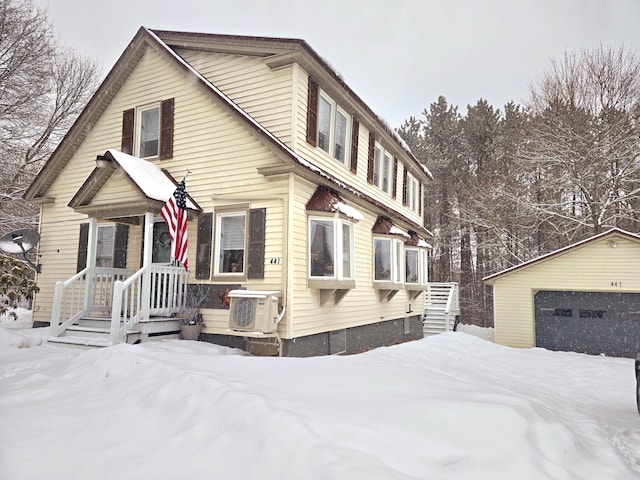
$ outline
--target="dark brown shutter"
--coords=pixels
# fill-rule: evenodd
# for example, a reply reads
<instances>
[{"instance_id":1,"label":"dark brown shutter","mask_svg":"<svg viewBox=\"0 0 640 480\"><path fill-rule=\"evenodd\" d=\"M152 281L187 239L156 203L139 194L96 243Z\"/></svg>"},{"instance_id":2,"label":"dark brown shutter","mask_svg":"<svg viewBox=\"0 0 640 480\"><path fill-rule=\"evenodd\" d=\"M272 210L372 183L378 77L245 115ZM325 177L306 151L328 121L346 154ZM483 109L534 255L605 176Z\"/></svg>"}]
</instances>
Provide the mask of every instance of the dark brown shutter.
<instances>
[{"instance_id":1,"label":"dark brown shutter","mask_svg":"<svg viewBox=\"0 0 640 480\"><path fill-rule=\"evenodd\" d=\"M309 75L308 82L308 97L307 120L307 130L306 134L307 138L307 142L313 146L317 146L317 138L318 104L319 99L318 96L319 91L318 83Z\"/></svg>"},{"instance_id":2,"label":"dark brown shutter","mask_svg":"<svg viewBox=\"0 0 640 480\"><path fill-rule=\"evenodd\" d=\"M81 223L79 231L79 239L77 261L77 272L79 272L86 267L87 257L88 244L89 228L89 223Z\"/></svg>"},{"instance_id":3,"label":"dark brown shutter","mask_svg":"<svg viewBox=\"0 0 640 480\"><path fill-rule=\"evenodd\" d=\"M126 268L128 234L129 226L126 224L115 224L115 230L113 268Z\"/></svg>"},{"instance_id":4,"label":"dark brown shutter","mask_svg":"<svg viewBox=\"0 0 640 480\"><path fill-rule=\"evenodd\" d=\"M397 156L394 158L393 175L392 198L395 199L397 198L397 190L398 168L398 160Z\"/></svg>"},{"instance_id":5,"label":"dark brown shutter","mask_svg":"<svg viewBox=\"0 0 640 480\"><path fill-rule=\"evenodd\" d=\"M419 212L418 212L420 216L422 216L423 206L423 200L424 202L423 193L423 186L420 182L419 185L419 202L418 204Z\"/></svg>"},{"instance_id":6,"label":"dark brown shutter","mask_svg":"<svg viewBox=\"0 0 640 480\"><path fill-rule=\"evenodd\" d=\"M134 130L134 126L135 110L131 109L123 112L122 130L121 147L121 152L129 154L133 154Z\"/></svg>"},{"instance_id":7,"label":"dark brown shutter","mask_svg":"<svg viewBox=\"0 0 640 480\"><path fill-rule=\"evenodd\" d=\"M402 202L405 207L407 204L407 186L408 172L405 166L404 170L403 179L403 197Z\"/></svg>"},{"instance_id":8,"label":"dark brown shutter","mask_svg":"<svg viewBox=\"0 0 640 480\"><path fill-rule=\"evenodd\" d=\"M212 237L213 213L202 213L198 216L197 237L196 262L196 279L209 279L211 271L211 253Z\"/></svg>"},{"instance_id":9,"label":"dark brown shutter","mask_svg":"<svg viewBox=\"0 0 640 480\"><path fill-rule=\"evenodd\" d=\"M162 101L160 111L161 124L160 129L160 151L159 156L160 160L169 159L173 157L174 118L174 99L173 98Z\"/></svg>"},{"instance_id":10,"label":"dark brown shutter","mask_svg":"<svg viewBox=\"0 0 640 480\"><path fill-rule=\"evenodd\" d=\"M353 116L352 123L352 127L351 150L351 160L350 171L355 174L357 171L358 152L359 132L359 121Z\"/></svg>"},{"instance_id":11,"label":"dark brown shutter","mask_svg":"<svg viewBox=\"0 0 640 480\"><path fill-rule=\"evenodd\" d=\"M367 179L368 183L373 184L374 174L374 168L375 146L375 135L370 132L369 134L368 157L368 162Z\"/></svg>"},{"instance_id":12,"label":"dark brown shutter","mask_svg":"<svg viewBox=\"0 0 640 480\"><path fill-rule=\"evenodd\" d=\"M266 214L266 209L251 209L249 223L249 241L248 264L247 272L249 279L260 279L264 278L265 248L265 236Z\"/></svg>"}]
</instances>

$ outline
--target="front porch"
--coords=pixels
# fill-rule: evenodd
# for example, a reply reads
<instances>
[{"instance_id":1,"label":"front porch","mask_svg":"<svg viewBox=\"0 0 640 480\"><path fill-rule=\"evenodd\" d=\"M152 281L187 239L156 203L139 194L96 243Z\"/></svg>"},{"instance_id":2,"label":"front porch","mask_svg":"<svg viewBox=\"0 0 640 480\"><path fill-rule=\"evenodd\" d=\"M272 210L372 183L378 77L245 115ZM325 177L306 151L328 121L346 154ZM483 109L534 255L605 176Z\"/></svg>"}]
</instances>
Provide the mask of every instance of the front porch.
<instances>
[{"instance_id":1,"label":"front porch","mask_svg":"<svg viewBox=\"0 0 640 480\"><path fill-rule=\"evenodd\" d=\"M126 269L88 267L66 281L56 283L48 343L87 347L101 347L124 343L136 343L153 339L177 338L180 331L180 320L178 316L184 300L187 276L183 267L152 265L134 272Z\"/></svg>"},{"instance_id":2,"label":"front porch","mask_svg":"<svg viewBox=\"0 0 640 480\"><path fill-rule=\"evenodd\" d=\"M109 150L97 158L96 166L68 204L76 213L88 216L88 222L81 231L86 252L78 250L78 272L70 278L56 283L53 298L49 343L89 346L104 346L177 336L180 331L179 314L184 302L188 275L184 267L171 265L170 242L166 226L157 216L178 185L175 179L152 163L114 150ZM202 209L186 194L187 213L192 217ZM132 234L133 226L141 226L143 231Z\"/></svg>"}]
</instances>

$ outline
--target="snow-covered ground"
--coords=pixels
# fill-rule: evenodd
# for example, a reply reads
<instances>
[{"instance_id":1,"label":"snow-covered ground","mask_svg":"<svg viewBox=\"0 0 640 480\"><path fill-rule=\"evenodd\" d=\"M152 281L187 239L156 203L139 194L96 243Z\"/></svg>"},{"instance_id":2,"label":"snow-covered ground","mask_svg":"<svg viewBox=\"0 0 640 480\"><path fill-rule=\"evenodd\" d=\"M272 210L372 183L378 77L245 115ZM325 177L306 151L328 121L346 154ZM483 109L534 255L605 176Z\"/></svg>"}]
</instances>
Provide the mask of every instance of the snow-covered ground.
<instances>
[{"instance_id":1,"label":"snow-covered ground","mask_svg":"<svg viewBox=\"0 0 640 480\"><path fill-rule=\"evenodd\" d=\"M47 329L0 329L0 478L13 480L182 479L304 480L453 479L515 479L628 480L640 478L640 418L635 409L633 360L504 347L460 331L357 355L308 358L259 358L207 343L175 340L82 351L43 344Z\"/></svg>"}]
</instances>

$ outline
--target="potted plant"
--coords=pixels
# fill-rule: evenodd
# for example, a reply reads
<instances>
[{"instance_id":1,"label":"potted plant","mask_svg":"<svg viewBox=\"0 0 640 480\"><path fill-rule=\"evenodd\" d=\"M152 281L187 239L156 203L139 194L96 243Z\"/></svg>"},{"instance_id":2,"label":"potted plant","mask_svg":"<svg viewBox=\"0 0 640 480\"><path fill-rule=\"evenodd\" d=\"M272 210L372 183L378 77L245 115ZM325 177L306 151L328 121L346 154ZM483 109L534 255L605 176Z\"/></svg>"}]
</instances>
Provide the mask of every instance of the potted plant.
<instances>
[{"instance_id":1,"label":"potted plant","mask_svg":"<svg viewBox=\"0 0 640 480\"><path fill-rule=\"evenodd\" d=\"M206 290L200 288L193 285L191 288L187 288L184 303L177 313L177 317L180 322L181 330L183 339L188 340L198 340L200 334L203 327L203 316L199 308L206 298Z\"/></svg>"}]
</instances>

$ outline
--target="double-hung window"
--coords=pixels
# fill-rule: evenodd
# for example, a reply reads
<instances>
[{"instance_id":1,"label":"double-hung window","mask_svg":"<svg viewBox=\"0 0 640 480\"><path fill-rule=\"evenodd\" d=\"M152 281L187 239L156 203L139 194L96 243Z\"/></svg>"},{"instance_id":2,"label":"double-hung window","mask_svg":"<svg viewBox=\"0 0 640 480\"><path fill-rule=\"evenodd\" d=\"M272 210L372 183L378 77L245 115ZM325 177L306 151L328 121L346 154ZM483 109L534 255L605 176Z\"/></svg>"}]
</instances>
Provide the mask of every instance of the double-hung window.
<instances>
[{"instance_id":1,"label":"double-hung window","mask_svg":"<svg viewBox=\"0 0 640 480\"><path fill-rule=\"evenodd\" d=\"M391 179L392 157L390 153L384 150L380 144L376 143L374 151L373 178L373 183L379 188L388 193L391 193Z\"/></svg>"},{"instance_id":2,"label":"double-hung window","mask_svg":"<svg viewBox=\"0 0 640 480\"><path fill-rule=\"evenodd\" d=\"M315 216L309 218L309 243L308 247L309 269L309 279L353 280L354 245L353 223L339 218Z\"/></svg>"},{"instance_id":3,"label":"double-hung window","mask_svg":"<svg viewBox=\"0 0 640 480\"><path fill-rule=\"evenodd\" d=\"M342 109L329 97L322 91L320 95L318 109L318 133L317 146L342 164L346 164L347 160L348 141L350 137L350 116Z\"/></svg>"},{"instance_id":4,"label":"double-hung window","mask_svg":"<svg viewBox=\"0 0 640 480\"><path fill-rule=\"evenodd\" d=\"M137 109L138 120L135 124L138 126L137 133L137 155L141 158L155 157L159 155L160 123L160 104L144 107Z\"/></svg>"},{"instance_id":5,"label":"double-hung window","mask_svg":"<svg viewBox=\"0 0 640 480\"><path fill-rule=\"evenodd\" d=\"M415 212L419 212L419 203L420 199L419 188L419 182L414 176L407 172L406 189L406 204L409 208Z\"/></svg>"},{"instance_id":6,"label":"double-hung window","mask_svg":"<svg viewBox=\"0 0 640 480\"><path fill-rule=\"evenodd\" d=\"M98 225L97 234L96 266L101 267L113 267L114 249L114 239L115 227L112 225Z\"/></svg>"},{"instance_id":7,"label":"double-hung window","mask_svg":"<svg viewBox=\"0 0 640 480\"><path fill-rule=\"evenodd\" d=\"M404 259L403 255L404 249L404 244L402 240L390 237L374 237L374 282L384 282L389 284L400 285L403 283L403 274L404 270L403 265Z\"/></svg>"},{"instance_id":8,"label":"double-hung window","mask_svg":"<svg viewBox=\"0 0 640 480\"><path fill-rule=\"evenodd\" d=\"M243 276L245 271L246 229L246 212L227 212L217 214L216 221L216 236L215 269L216 275Z\"/></svg>"}]
</instances>

